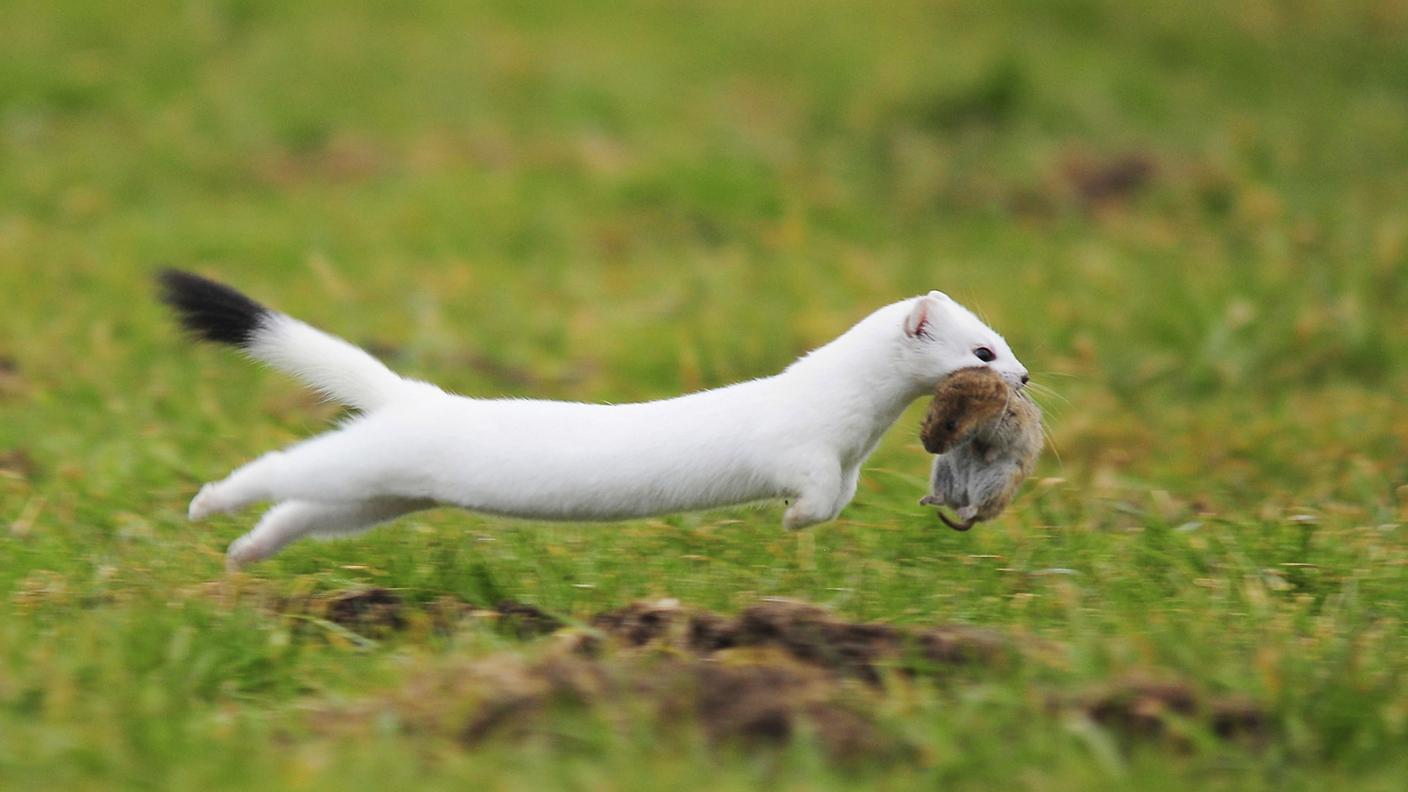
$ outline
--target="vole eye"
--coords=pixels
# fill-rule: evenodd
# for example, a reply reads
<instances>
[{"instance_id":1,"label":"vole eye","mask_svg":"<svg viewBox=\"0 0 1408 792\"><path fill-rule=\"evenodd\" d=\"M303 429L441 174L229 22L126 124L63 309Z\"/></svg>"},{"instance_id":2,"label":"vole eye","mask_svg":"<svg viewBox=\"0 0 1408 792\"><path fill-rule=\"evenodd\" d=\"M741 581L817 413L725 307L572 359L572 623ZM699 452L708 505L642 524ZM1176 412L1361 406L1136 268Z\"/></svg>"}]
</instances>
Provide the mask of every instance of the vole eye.
<instances>
[{"instance_id":1,"label":"vole eye","mask_svg":"<svg viewBox=\"0 0 1408 792\"><path fill-rule=\"evenodd\" d=\"M990 362L996 359L996 355L991 348L985 347L979 347L974 350L975 357L984 362Z\"/></svg>"},{"instance_id":2,"label":"vole eye","mask_svg":"<svg viewBox=\"0 0 1408 792\"><path fill-rule=\"evenodd\" d=\"M945 430L951 432L956 431L957 427L957 421L952 419L945 421L944 426Z\"/></svg>"}]
</instances>

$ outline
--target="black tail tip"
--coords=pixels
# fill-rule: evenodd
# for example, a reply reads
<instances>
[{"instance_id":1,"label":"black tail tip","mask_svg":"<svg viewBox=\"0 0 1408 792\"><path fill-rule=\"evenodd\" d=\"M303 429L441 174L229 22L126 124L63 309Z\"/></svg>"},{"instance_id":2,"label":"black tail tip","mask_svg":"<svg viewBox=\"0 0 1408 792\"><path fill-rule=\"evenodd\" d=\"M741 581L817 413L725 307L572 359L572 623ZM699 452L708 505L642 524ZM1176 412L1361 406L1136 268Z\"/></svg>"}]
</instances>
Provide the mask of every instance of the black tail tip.
<instances>
[{"instance_id":1,"label":"black tail tip","mask_svg":"<svg viewBox=\"0 0 1408 792\"><path fill-rule=\"evenodd\" d=\"M239 346L247 346L270 311L252 299L230 287L191 273L173 269L162 269L157 275L160 300L173 309L183 329L192 336L199 339Z\"/></svg>"}]
</instances>

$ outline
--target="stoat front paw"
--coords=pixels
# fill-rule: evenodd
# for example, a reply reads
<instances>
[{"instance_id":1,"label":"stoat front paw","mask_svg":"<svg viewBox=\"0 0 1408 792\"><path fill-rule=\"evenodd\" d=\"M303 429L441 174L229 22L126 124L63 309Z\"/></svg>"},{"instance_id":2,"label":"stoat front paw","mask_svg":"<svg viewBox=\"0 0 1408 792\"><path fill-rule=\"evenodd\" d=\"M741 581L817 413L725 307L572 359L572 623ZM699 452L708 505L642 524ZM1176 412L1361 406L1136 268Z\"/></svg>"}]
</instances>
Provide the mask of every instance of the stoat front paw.
<instances>
[{"instance_id":1,"label":"stoat front paw","mask_svg":"<svg viewBox=\"0 0 1408 792\"><path fill-rule=\"evenodd\" d=\"M192 521L199 521L222 511L213 483L204 484L189 504L188 513L188 519Z\"/></svg>"}]
</instances>

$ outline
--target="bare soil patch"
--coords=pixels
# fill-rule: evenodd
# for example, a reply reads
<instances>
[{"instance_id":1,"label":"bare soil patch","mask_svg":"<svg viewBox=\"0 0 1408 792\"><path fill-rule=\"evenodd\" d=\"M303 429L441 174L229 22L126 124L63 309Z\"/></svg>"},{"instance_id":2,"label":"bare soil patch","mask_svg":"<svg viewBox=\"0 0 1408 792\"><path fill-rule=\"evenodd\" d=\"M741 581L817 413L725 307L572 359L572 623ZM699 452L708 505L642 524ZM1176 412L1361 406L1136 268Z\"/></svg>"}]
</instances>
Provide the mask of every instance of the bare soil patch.
<instances>
[{"instance_id":1,"label":"bare soil patch","mask_svg":"<svg viewBox=\"0 0 1408 792\"><path fill-rule=\"evenodd\" d=\"M635 602L591 617L585 625L572 625L529 604L505 601L484 609L449 597L417 605L389 590L371 588L320 596L302 603L307 612L364 634L384 636L415 623L432 623L449 630L461 618L491 619L506 633L522 640L551 635L549 643L416 674L396 690L330 716L328 724L391 716L410 732L448 736L468 748L499 738L551 738L553 714L583 708L623 728L647 718L664 730L691 723L714 745L773 746L807 735L838 760L896 756L909 750L879 714L885 699L922 679L943 679L946 685L961 685L975 677L961 669L1001 670L1022 662L1038 662L1060 649L1031 638L969 625L910 627L846 620L814 604L784 599L768 599L730 616L688 607L673 600ZM1037 691L1049 714L1084 717L1126 741L1151 741L1186 747L1194 729L1217 738L1260 742L1270 728L1268 712L1248 699L1210 696L1192 684L1169 676L1115 680L1085 692Z\"/></svg>"}]
</instances>

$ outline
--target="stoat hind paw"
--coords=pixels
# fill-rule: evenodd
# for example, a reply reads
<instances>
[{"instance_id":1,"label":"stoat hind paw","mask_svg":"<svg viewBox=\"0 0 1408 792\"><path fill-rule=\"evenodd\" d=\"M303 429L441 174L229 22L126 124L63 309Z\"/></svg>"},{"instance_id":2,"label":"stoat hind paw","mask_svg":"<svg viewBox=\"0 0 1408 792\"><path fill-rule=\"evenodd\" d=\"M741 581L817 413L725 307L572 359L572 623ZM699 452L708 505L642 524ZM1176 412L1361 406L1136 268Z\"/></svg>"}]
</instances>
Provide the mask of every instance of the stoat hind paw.
<instances>
[{"instance_id":1,"label":"stoat hind paw","mask_svg":"<svg viewBox=\"0 0 1408 792\"><path fill-rule=\"evenodd\" d=\"M230 544L226 553L226 569L231 572L238 571L248 565L268 557L271 553L251 534L245 534Z\"/></svg>"}]
</instances>

